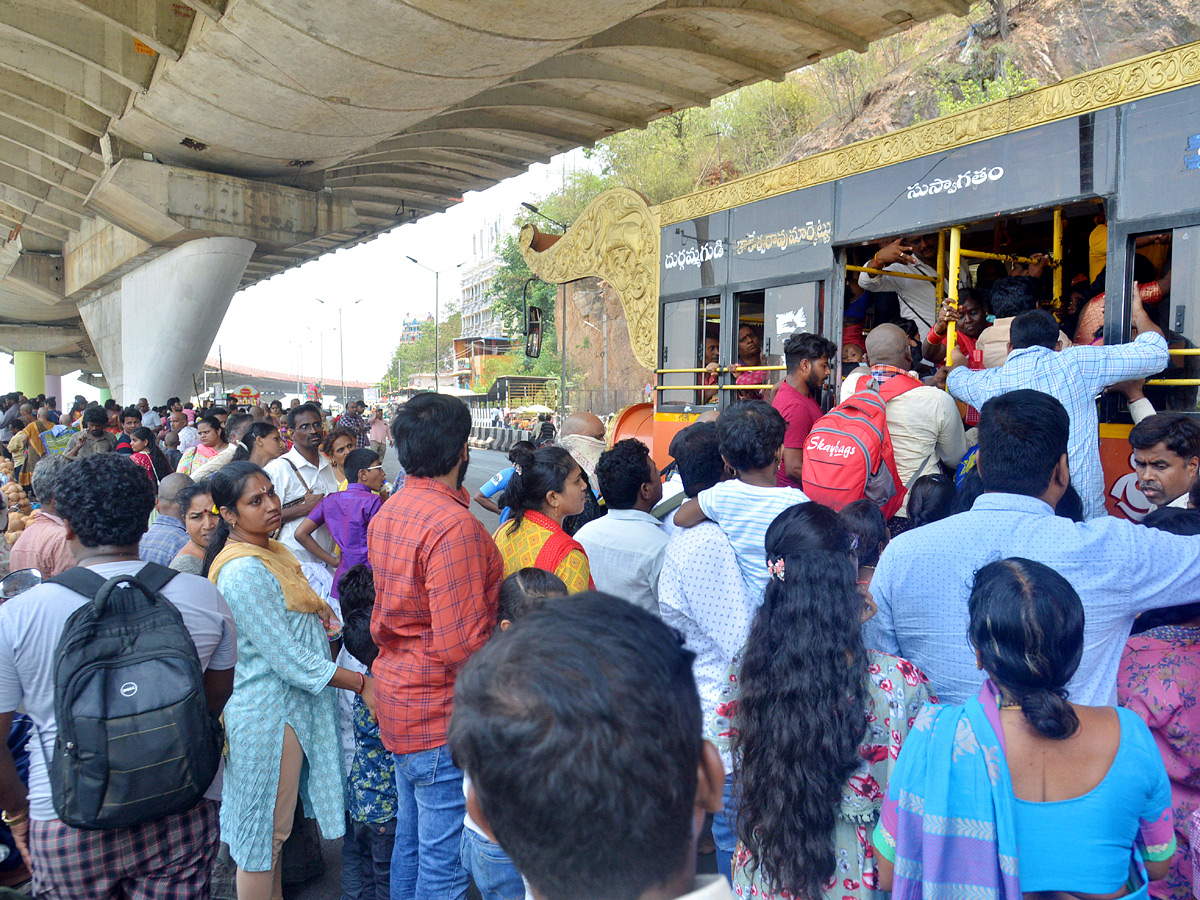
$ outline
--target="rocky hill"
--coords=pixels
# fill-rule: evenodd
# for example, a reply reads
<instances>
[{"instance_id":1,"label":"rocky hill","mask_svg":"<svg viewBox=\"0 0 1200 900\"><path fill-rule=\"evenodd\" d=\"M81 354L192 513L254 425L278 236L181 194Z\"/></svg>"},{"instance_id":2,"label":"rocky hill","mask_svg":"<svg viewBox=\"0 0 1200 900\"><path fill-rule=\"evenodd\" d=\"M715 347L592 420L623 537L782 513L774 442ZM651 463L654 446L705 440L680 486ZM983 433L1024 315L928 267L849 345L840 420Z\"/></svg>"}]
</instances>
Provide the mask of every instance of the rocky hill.
<instances>
[{"instance_id":1,"label":"rocky hill","mask_svg":"<svg viewBox=\"0 0 1200 900\"><path fill-rule=\"evenodd\" d=\"M866 90L852 115L827 119L811 131L799 137L781 163L896 130L940 115L939 96L960 97L964 83L986 84L1007 60L1024 76L1044 85L1087 71L1148 53L1200 40L1200 0L1027 0L1009 8L1009 38L1001 43L994 15L973 26L967 19L957 34L893 70Z\"/></svg>"}]
</instances>

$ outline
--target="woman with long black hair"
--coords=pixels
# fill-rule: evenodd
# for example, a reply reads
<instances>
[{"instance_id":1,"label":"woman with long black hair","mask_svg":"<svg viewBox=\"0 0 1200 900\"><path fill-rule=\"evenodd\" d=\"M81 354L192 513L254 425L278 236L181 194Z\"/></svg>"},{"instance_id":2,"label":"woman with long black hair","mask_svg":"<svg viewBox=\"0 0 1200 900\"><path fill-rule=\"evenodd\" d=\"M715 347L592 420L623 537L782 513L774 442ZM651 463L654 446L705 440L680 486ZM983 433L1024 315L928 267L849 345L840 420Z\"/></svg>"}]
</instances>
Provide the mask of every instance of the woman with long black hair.
<instances>
[{"instance_id":1,"label":"woman with long black hair","mask_svg":"<svg viewBox=\"0 0 1200 900\"><path fill-rule=\"evenodd\" d=\"M864 648L861 625L876 611L869 594L857 587L856 540L832 509L811 502L785 509L769 526L765 539L770 578L747 643L740 669L740 696L734 717L735 794L739 843L733 862L734 893L742 897L770 898L784 895L809 900L875 897L879 895L871 837L892 767L912 720L931 697L925 676L907 661Z\"/></svg>"},{"instance_id":2,"label":"woman with long black hair","mask_svg":"<svg viewBox=\"0 0 1200 900\"><path fill-rule=\"evenodd\" d=\"M282 436L279 427L270 422L255 422L243 434L234 453L232 461L249 461L264 468L268 463L282 456L287 450L287 445Z\"/></svg>"},{"instance_id":3,"label":"woman with long black hair","mask_svg":"<svg viewBox=\"0 0 1200 900\"><path fill-rule=\"evenodd\" d=\"M148 427L138 426L130 435L130 445L133 451L130 459L146 471L153 485L157 486L160 480L174 471L165 454L159 446L154 433Z\"/></svg>"}]
</instances>

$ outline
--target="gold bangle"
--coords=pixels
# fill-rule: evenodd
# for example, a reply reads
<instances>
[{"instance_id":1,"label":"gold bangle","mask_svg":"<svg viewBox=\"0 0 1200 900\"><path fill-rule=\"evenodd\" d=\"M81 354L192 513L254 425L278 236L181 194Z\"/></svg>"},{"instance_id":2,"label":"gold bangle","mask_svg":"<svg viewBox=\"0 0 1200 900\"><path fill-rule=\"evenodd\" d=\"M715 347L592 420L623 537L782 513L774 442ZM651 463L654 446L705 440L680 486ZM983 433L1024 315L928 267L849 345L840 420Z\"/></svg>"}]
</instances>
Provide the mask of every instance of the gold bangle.
<instances>
[{"instance_id":1,"label":"gold bangle","mask_svg":"<svg viewBox=\"0 0 1200 900\"><path fill-rule=\"evenodd\" d=\"M29 819L29 807L27 806L24 810L12 816L5 810L0 813L0 821L9 826L21 824Z\"/></svg>"}]
</instances>

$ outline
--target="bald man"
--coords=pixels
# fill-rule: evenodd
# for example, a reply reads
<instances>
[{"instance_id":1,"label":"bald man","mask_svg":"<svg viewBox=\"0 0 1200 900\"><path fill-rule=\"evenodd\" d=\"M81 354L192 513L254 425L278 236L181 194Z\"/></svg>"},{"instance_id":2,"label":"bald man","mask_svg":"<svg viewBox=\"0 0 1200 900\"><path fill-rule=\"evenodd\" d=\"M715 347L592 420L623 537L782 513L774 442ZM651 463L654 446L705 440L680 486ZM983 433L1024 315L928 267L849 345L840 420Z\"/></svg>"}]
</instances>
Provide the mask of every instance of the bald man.
<instances>
[{"instance_id":1,"label":"bald man","mask_svg":"<svg viewBox=\"0 0 1200 900\"><path fill-rule=\"evenodd\" d=\"M897 325L885 324L875 327L866 338L866 352L871 374L887 407L887 420L900 482L907 487L920 475L940 472L939 463L955 468L967 451L963 425L954 400L946 392L923 384L908 372L912 363L907 335ZM904 504L889 523L893 536L909 527L906 496Z\"/></svg>"},{"instance_id":2,"label":"bald man","mask_svg":"<svg viewBox=\"0 0 1200 900\"><path fill-rule=\"evenodd\" d=\"M601 454L606 448L606 430L603 421L591 412L577 412L568 416L563 423L558 440L559 445L566 449L583 470L592 491L588 498L583 512L575 516L568 516L563 523L563 528L571 536L587 522L598 517L604 513L597 500L598 492L595 468Z\"/></svg>"},{"instance_id":3,"label":"bald man","mask_svg":"<svg viewBox=\"0 0 1200 900\"><path fill-rule=\"evenodd\" d=\"M172 472L160 481L156 505L157 516L139 542L139 558L168 567L189 539L183 523L183 511L178 500L179 491L193 484L193 479L187 475Z\"/></svg>"}]
</instances>

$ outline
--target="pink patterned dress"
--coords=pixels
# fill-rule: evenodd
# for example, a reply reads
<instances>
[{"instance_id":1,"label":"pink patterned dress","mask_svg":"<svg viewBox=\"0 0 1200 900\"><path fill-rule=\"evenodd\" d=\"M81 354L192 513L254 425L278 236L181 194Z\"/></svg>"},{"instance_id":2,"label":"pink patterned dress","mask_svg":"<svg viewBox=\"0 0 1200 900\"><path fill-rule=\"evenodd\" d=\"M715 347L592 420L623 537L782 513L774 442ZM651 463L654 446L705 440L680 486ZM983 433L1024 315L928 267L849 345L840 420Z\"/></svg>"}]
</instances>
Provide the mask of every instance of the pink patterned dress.
<instances>
[{"instance_id":1,"label":"pink patterned dress","mask_svg":"<svg viewBox=\"0 0 1200 900\"><path fill-rule=\"evenodd\" d=\"M1149 726L1171 781L1173 815L1178 846L1167 878L1150 884L1150 896L1170 900L1191 900L1193 871L1188 830L1189 819L1200 806L1200 637L1200 626L1161 626L1129 638L1124 651L1118 677L1119 703L1134 712Z\"/></svg>"}]
</instances>

